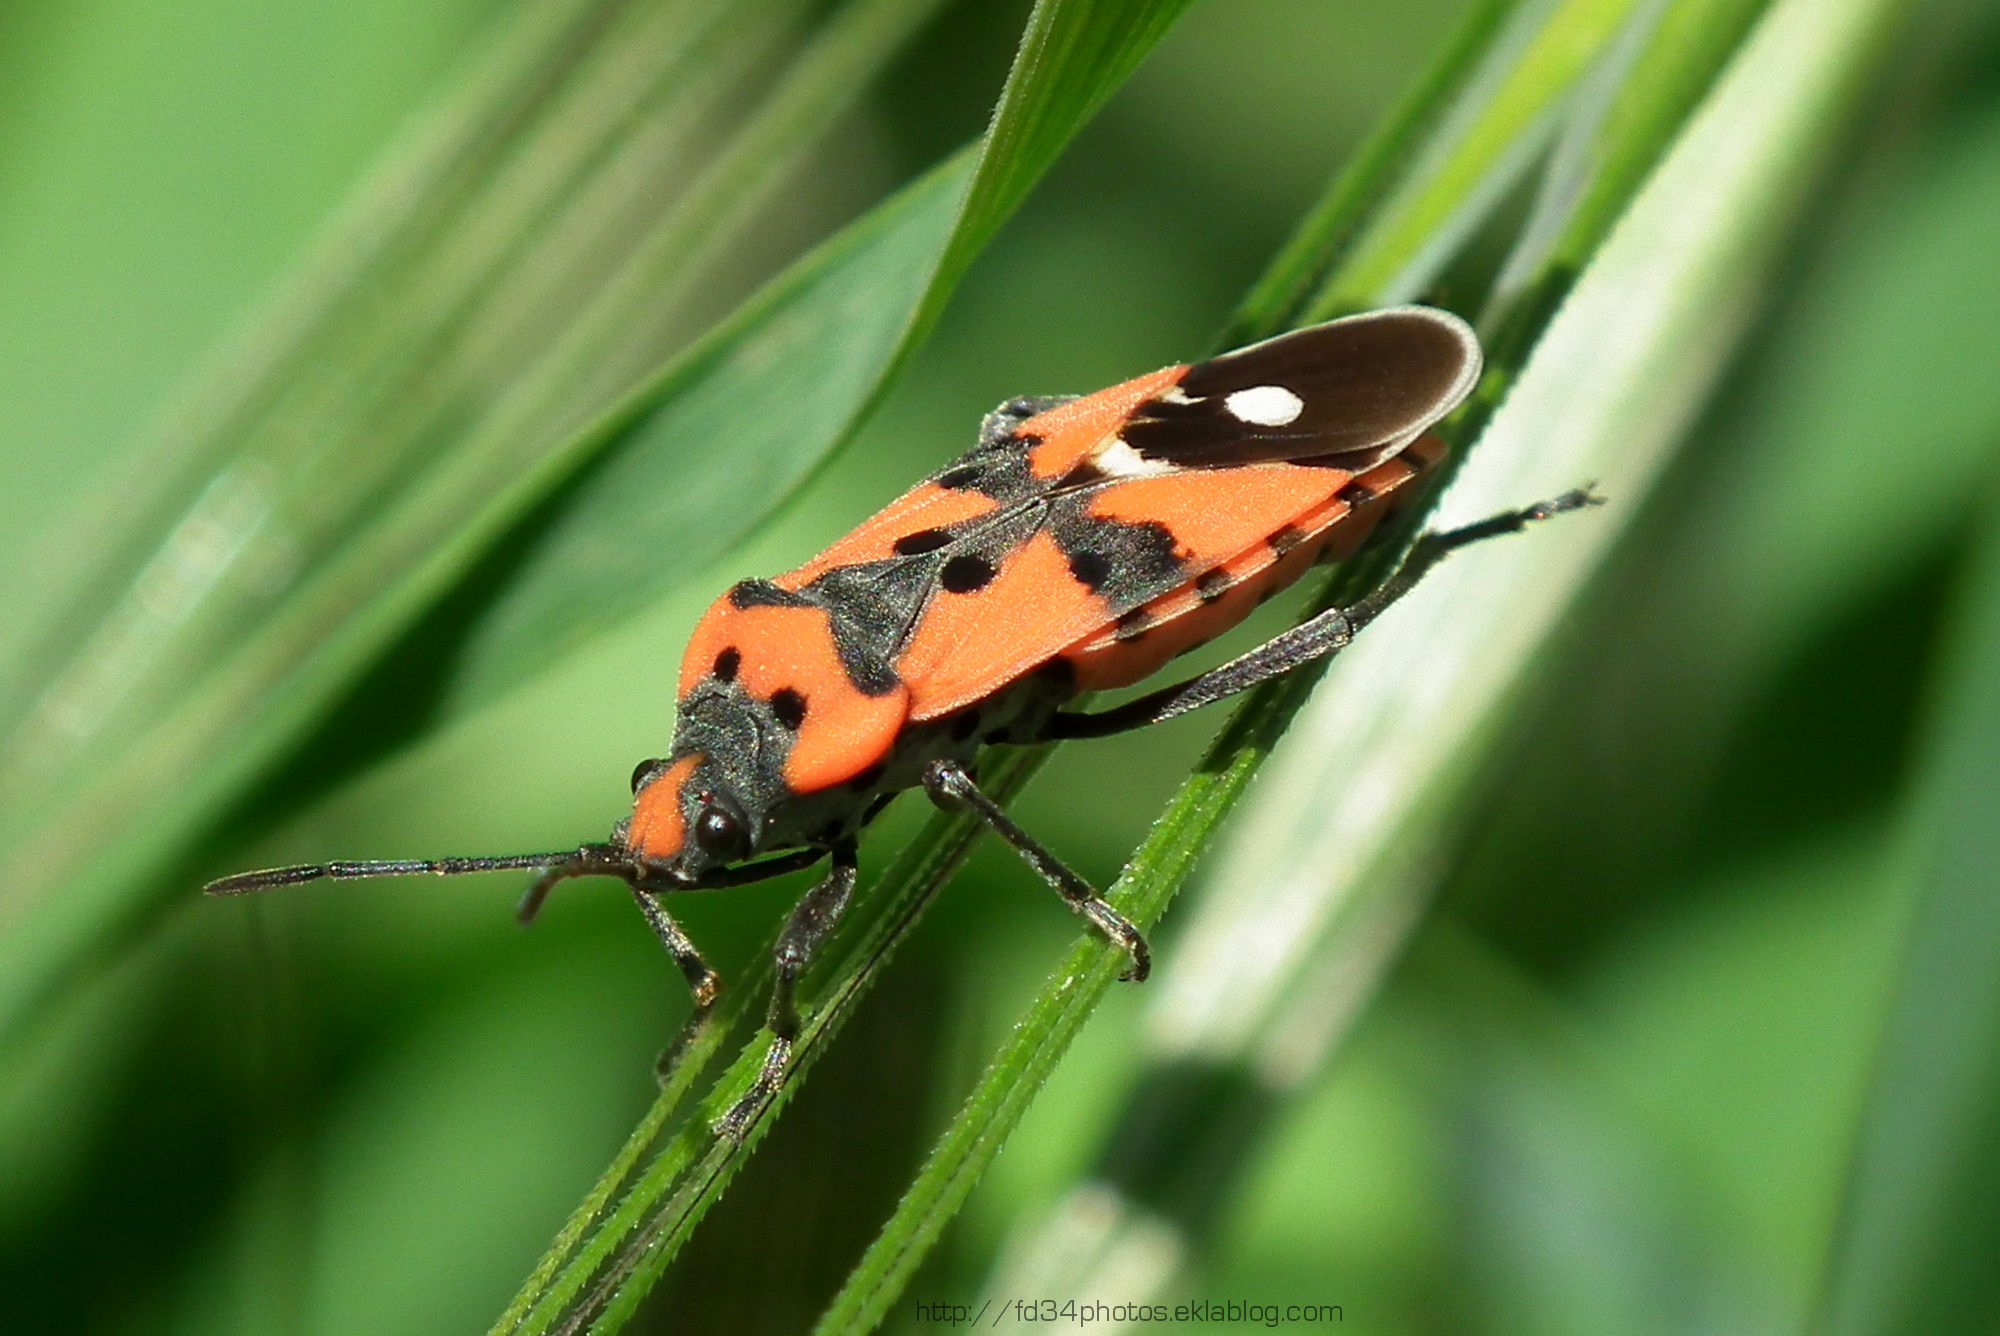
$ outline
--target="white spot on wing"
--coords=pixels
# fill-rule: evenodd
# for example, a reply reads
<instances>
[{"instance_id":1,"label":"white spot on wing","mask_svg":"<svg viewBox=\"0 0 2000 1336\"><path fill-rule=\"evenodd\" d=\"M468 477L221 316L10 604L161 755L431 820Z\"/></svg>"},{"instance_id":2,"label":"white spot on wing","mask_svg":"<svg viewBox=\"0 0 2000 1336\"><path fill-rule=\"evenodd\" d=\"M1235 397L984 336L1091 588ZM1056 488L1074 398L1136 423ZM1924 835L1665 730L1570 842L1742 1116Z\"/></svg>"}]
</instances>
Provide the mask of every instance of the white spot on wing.
<instances>
[{"instance_id":1,"label":"white spot on wing","mask_svg":"<svg viewBox=\"0 0 2000 1336\"><path fill-rule=\"evenodd\" d=\"M1302 399L1290 390L1278 385L1262 385L1236 391L1225 397L1224 406L1237 420L1253 425L1273 427L1287 425L1299 418L1304 406Z\"/></svg>"},{"instance_id":2,"label":"white spot on wing","mask_svg":"<svg viewBox=\"0 0 2000 1336\"><path fill-rule=\"evenodd\" d=\"M1120 436L1111 436L1098 446L1089 460L1099 472L1110 478L1128 479L1166 474L1174 471L1173 465L1143 457Z\"/></svg>"}]
</instances>

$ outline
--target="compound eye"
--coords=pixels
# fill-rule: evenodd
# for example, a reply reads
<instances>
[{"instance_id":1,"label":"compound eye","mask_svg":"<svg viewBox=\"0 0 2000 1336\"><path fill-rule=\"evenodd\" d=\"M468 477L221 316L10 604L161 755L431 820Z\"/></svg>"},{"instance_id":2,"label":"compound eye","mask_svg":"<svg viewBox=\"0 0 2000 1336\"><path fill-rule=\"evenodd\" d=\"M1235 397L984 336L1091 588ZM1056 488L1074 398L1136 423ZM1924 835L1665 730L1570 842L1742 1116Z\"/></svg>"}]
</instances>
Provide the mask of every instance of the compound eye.
<instances>
[{"instance_id":1,"label":"compound eye","mask_svg":"<svg viewBox=\"0 0 2000 1336\"><path fill-rule=\"evenodd\" d=\"M632 792L636 795L649 781L669 766L668 760L661 758L652 758L640 761L632 773L631 780Z\"/></svg>"},{"instance_id":2,"label":"compound eye","mask_svg":"<svg viewBox=\"0 0 2000 1336\"><path fill-rule=\"evenodd\" d=\"M694 840L704 853L721 862L731 862L742 858L748 853L748 833L740 819L730 812L718 806L704 805L696 819L693 828Z\"/></svg>"}]
</instances>

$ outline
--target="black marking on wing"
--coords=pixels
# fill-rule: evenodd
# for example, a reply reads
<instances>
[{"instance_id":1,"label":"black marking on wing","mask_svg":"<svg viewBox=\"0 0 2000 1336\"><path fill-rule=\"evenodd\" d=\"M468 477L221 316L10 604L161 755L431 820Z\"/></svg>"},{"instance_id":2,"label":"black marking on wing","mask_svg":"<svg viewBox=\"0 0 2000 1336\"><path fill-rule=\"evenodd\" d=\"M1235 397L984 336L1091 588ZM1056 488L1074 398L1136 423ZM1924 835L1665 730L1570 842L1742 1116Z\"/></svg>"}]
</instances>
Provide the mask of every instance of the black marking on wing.
<instances>
[{"instance_id":1,"label":"black marking on wing","mask_svg":"<svg viewBox=\"0 0 2000 1336\"><path fill-rule=\"evenodd\" d=\"M1032 442L1008 437L1001 445L976 447L932 478L937 485L948 490L974 491L991 498L1004 507L1026 502L1047 493L1050 484L1032 474L1028 456Z\"/></svg>"},{"instance_id":2,"label":"black marking on wing","mask_svg":"<svg viewBox=\"0 0 2000 1336\"><path fill-rule=\"evenodd\" d=\"M1267 536L1266 542L1275 554L1281 557L1294 550L1306 540L1307 535L1294 525L1284 524Z\"/></svg>"},{"instance_id":3,"label":"black marking on wing","mask_svg":"<svg viewBox=\"0 0 2000 1336\"><path fill-rule=\"evenodd\" d=\"M828 570L799 592L802 599L828 612L837 654L853 685L864 694L876 698L896 690L901 682L892 665L902 643L933 589L940 555L933 553L851 565Z\"/></svg>"},{"instance_id":4,"label":"black marking on wing","mask_svg":"<svg viewBox=\"0 0 2000 1336\"><path fill-rule=\"evenodd\" d=\"M797 597L828 612L838 655L853 684L866 695L879 696L895 690L901 681L894 666L930 602L942 592L956 594L974 593L992 580L1008 555L1031 537L1047 511L1046 504L1032 503L1003 508L945 531L945 542L934 547L925 542L923 551L828 570L803 588Z\"/></svg>"},{"instance_id":5,"label":"black marking on wing","mask_svg":"<svg viewBox=\"0 0 2000 1336\"><path fill-rule=\"evenodd\" d=\"M892 547L892 551L899 556L919 555L945 547L953 540L949 529L931 528L916 531L897 539Z\"/></svg>"},{"instance_id":6,"label":"black marking on wing","mask_svg":"<svg viewBox=\"0 0 2000 1336\"><path fill-rule=\"evenodd\" d=\"M1120 434L1143 457L1186 467L1228 467L1262 462L1310 460L1359 472L1386 457L1454 408L1471 388L1479 366L1478 344L1462 321L1426 308L1398 308L1338 320L1271 339L1191 367L1179 383L1176 396L1143 403ZM1229 395L1266 386L1282 388L1301 401L1297 416L1288 422L1264 426L1231 412Z\"/></svg>"},{"instance_id":7,"label":"black marking on wing","mask_svg":"<svg viewBox=\"0 0 2000 1336\"><path fill-rule=\"evenodd\" d=\"M731 606L741 611L759 607L791 607L810 606L813 602L801 594L784 589L769 580L751 579L739 582L727 592Z\"/></svg>"},{"instance_id":8,"label":"black marking on wing","mask_svg":"<svg viewBox=\"0 0 2000 1336\"><path fill-rule=\"evenodd\" d=\"M1068 560L1072 576L1108 603L1113 618L1179 586L1185 579L1185 559L1172 532L1164 525L1150 522L1132 523L1101 518L1088 512L1093 493L1087 491L1062 495L1051 503L1048 526L1051 535Z\"/></svg>"},{"instance_id":9,"label":"black marking on wing","mask_svg":"<svg viewBox=\"0 0 2000 1336\"><path fill-rule=\"evenodd\" d=\"M966 553L953 556L945 561L939 572L938 579L940 587L952 594L969 594L984 588L998 575L998 568L993 561L975 553Z\"/></svg>"}]
</instances>

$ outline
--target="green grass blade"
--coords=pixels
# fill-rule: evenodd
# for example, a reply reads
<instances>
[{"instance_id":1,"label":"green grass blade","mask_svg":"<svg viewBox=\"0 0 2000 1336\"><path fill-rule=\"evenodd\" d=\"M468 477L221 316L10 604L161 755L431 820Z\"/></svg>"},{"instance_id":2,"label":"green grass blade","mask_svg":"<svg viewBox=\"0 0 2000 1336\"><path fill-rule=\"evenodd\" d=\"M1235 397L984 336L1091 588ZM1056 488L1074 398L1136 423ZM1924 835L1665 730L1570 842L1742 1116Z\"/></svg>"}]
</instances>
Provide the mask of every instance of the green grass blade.
<instances>
[{"instance_id":1,"label":"green grass blade","mask_svg":"<svg viewBox=\"0 0 2000 1336\"><path fill-rule=\"evenodd\" d=\"M1644 44L1601 107L1577 126L1572 152L1559 158L1529 239L1553 238L1546 247L1530 244L1512 262L1487 323L1488 344L1504 358L1515 340L1531 337L1565 298L1580 273L1673 140L1674 133L1706 93L1752 25L1768 9L1770 0L1684 0L1634 15L1635 39L1643 32ZM1484 397L1489 405L1506 392L1505 383L1489 380Z\"/></svg>"},{"instance_id":2,"label":"green grass blade","mask_svg":"<svg viewBox=\"0 0 2000 1336\"><path fill-rule=\"evenodd\" d=\"M218 466L285 385L368 321L386 319L379 306L394 296L419 256L444 244L454 216L467 206L479 182L506 162L531 100L562 88L584 60L607 7L602 0L562 0L530 11L469 62L471 68L389 152L342 211L326 225L314 249L262 309L252 313L199 380L168 406L159 423L126 450L124 486L83 513L61 516L61 528L80 549L111 554L94 568L52 572L41 602L9 600L23 619L0 652L0 727L11 736L45 684L90 634L96 618L157 544L155 533Z\"/></svg>"},{"instance_id":3,"label":"green grass blade","mask_svg":"<svg viewBox=\"0 0 2000 1336\"><path fill-rule=\"evenodd\" d=\"M793 1072L777 1100L758 1113L743 1145L719 1141L709 1125L750 1090L764 1058L761 1043L743 1051L717 1081L692 1118L670 1127L689 1086L666 1089L621 1153L495 1328L496 1336L539 1336L557 1330L615 1331L656 1281L727 1185L916 919L968 853L979 831L967 817L935 816L855 909L821 969L808 979L800 1005L806 1021L797 1042ZM702 1061L761 999L769 974L761 965L758 974L734 982L691 1061ZM1014 755L982 776L987 789L1004 799L1018 793L1040 760L1039 754Z\"/></svg>"},{"instance_id":4,"label":"green grass blade","mask_svg":"<svg viewBox=\"0 0 2000 1336\"><path fill-rule=\"evenodd\" d=\"M1342 172L1337 175L1257 281L1216 342L1223 349L1252 343L1300 317L1311 297L1325 286L1383 200L1409 171L1409 161L1437 136L1440 125L1456 102L1475 103L1474 73L1491 54L1504 26L1520 8L1519 0L1483 0L1461 21L1437 59Z\"/></svg>"},{"instance_id":5,"label":"green grass blade","mask_svg":"<svg viewBox=\"0 0 2000 1336\"><path fill-rule=\"evenodd\" d=\"M859 220L743 306L634 395L585 431L573 449L586 462L499 542L485 544L482 571L411 633L418 644L444 639L450 674L425 728L475 708L569 655L698 574L750 532L851 434L907 336L911 312L930 286L933 263L952 227L975 162L962 153ZM404 653L375 671L395 678L394 693L408 694L411 673L441 670ZM343 708L343 716L369 716L388 704L367 695Z\"/></svg>"},{"instance_id":6,"label":"green grass blade","mask_svg":"<svg viewBox=\"0 0 2000 1336\"><path fill-rule=\"evenodd\" d=\"M1993 816L2000 799L2000 525L1991 505L1952 619L1926 759L1922 760L1907 828L1908 875L1916 887L1916 911L1858 1139L1843 1208L1822 1281L1820 1330L1840 1336L1970 1331L1986 1323L2000 1298L1993 1261L2000 1164L2000 900L1994 893L1994 869L2000 866L2000 828Z\"/></svg>"},{"instance_id":7,"label":"green grass blade","mask_svg":"<svg viewBox=\"0 0 2000 1336\"><path fill-rule=\"evenodd\" d=\"M1430 158L1391 196L1303 311L1302 320L1310 322L1388 302L1415 299L1479 219L1532 163L1580 81L1619 28L1632 22L1639 7L1631 0L1567 0L1550 13L1530 8L1519 15L1471 70L1461 99L1430 148Z\"/></svg>"},{"instance_id":8,"label":"green grass blade","mask_svg":"<svg viewBox=\"0 0 2000 1336\"><path fill-rule=\"evenodd\" d=\"M507 576L488 606L451 613L473 625L450 649L451 678L439 702L439 720L474 710L659 598L753 531L846 439L877 393L906 336L910 310L931 285L922 245L948 234L926 222L925 243L902 240L893 279L877 263L857 285L811 298L812 314L786 322L763 302L740 310L730 325L764 324L753 345L677 359L557 453L591 462L548 506L554 515L532 517L495 548ZM794 156L938 5L939 0L862 0L835 16L784 83L710 169L715 187L692 192L693 208L654 238L643 264L664 272L661 282L622 282L592 323L594 334L549 371L547 395L558 400L591 380L658 315L662 286L684 289L697 277L706 239L729 235L779 183ZM964 164L947 168L905 208L932 209L963 196Z\"/></svg>"},{"instance_id":9,"label":"green grass blade","mask_svg":"<svg viewBox=\"0 0 2000 1336\"><path fill-rule=\"evenodd\" d=\"M1193 2L1189 0L1037 0L988 130L981 164L953 239L939 262L936 287L914 320L917 338L926 333L968 267L1072 138L1122 84Z\"/></svg>"}]
</instances>

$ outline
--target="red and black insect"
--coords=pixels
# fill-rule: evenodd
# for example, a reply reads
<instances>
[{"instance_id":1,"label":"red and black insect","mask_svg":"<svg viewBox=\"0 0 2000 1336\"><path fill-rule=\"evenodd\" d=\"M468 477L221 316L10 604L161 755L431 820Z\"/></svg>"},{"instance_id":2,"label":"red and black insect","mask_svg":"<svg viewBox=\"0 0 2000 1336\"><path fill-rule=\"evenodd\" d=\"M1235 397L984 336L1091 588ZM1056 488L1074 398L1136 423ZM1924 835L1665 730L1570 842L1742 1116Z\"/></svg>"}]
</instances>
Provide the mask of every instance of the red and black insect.
<instances>
[{"instance_id":1,"label":"red and black insect","mask_svg":"<svg viewBox=\"0 0 2000 1336\"><path fill-rule=\"evenodd\" d=\"M703 1008L716 996L719 981L661 903L670 892L744 885L830 859L830 872L801 899L779 941L768 1025L775 1037L766 1085L781 1076L796 1029L795 982L845 909L857 880L856 836L894 793L921 786L937 803L974 812L1130 959L1124 978L1144 979L1150 959L1141 933L978 789L970 765L982 747L1108 735L1177 716L1334 653L1452 549L1590 502L1583 491L1419 541L1393 578L1355 606L1327 611L1215 670L1095 714L1065 708L1081 694L1139 683L1177 655L1224 632L1315 564L1349 555L1444 450L1428 429L1465 399L1481 369L1477 338L1458 317L1426 307L1403 307L1354 316L1277 337L1199 364L1172 366L1082 398L1012 399L984 419L976 446L796 571L735 584L696 625L679 673L677 726L669 754L637 766L634 811L604 842L554 854L308 865L228 876L207 889L225 895L314 880L539 868L521 909L527 919L558 880L594 874L623 879Z\"/></svg>"}]
</instances>

